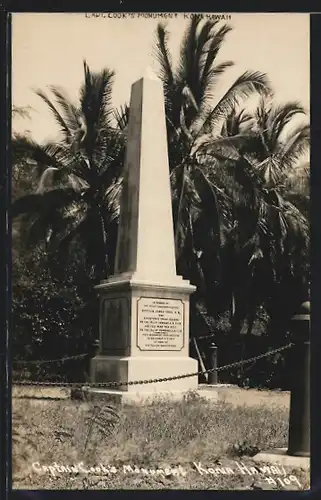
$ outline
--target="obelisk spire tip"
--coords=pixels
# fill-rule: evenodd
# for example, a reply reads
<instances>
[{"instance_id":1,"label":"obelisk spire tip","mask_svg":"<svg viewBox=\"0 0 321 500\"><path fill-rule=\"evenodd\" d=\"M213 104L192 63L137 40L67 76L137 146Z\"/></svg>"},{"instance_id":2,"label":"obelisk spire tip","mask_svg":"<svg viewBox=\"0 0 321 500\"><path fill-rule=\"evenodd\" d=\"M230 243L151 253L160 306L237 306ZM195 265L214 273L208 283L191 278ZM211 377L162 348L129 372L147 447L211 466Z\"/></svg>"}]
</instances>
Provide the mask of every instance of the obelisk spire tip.
<instances>
[{"instance_id":1,"label":"obelisk spire tip","mask_svg":"<svg viewBox=\"0 0 321 500\"><path fill-rule=\"evenodd\" d=\"M148 66L145 71L143 77L144 78L146 78L150 80L158 80L158 79L152 68L149 66Z\"/></svg>"}]
</instances>

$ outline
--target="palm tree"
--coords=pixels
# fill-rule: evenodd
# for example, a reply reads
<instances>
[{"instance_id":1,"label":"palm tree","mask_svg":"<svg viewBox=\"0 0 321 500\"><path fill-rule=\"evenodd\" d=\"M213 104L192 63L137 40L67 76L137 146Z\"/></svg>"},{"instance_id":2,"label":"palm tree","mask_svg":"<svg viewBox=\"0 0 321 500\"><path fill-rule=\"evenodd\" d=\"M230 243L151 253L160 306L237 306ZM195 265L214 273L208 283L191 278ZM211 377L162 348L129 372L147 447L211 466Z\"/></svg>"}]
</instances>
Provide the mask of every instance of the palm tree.
<instances>
[{"instance_id":1,"label":"palm tree","mask_svg":"<svg viewBox=\"0 0 321 500\"><path fill-rule=\"evenodd\" d=\"M309 202L310 198L310 165L308 161L303 161L298 164L288 176L285 180L284 185L284 197L300 210L307 220L309 218L310 206Z\"/></svg>"},{"instance_id":2,"label":"palm tree","mask_svg":"<svg viewBox=\"0 0 321 500\"><path fill-rule=\"evenodd\" d=\"M299 301L306 300L308 276L309 246L309 226L307 218L308 180L306 164L301 161L309 147L309 125L303 121L293 124L295 118L305 112L300 103L292 102L277 106L262 100L253 116L232 113L222 130L222 137L232 135L236 137L240 134L240 125L243 121L243 140L238 149L230 147L230 156L235 158L234 162L229 161L224 178L225 193L233 197L234 201L233 212L234 228L228 236L228 268L234 271L230 274L231 282L233 311L232 323L234 331L240 331L242 323L247 316L249 333L250 332L259 306L264 303L272 318L282 319L284 325ZM223 182L219 177L219 171L214 171L215 182ZM304 214L299 210L303 206ZM227 183L229 171L231 175Z\"/></svg>"},{"instance_id":3,"label":"palm tree","mask_svg":"<svg viewBox=\"0 0 321 500\"><path fill-rule=\"evenodd\" d=\"M180 271L191 279L206 298L208 311L213 314L226 309L227 303L231 306L233 330L239 331L244 318L248 315L250 331L264 291L257 292L263 268L273 282L280 282L284 264L291 274L303 273L294 269L294 262L305 262L308 245L308 226L306 220L290 201L289 174L309 144L309 126L299 125L288 132L287 127L295 116L304 111L298 103L288 103L282 106L267 106L267 99L274 96L266 75L255 72L247 72L240 76L219 100L215 103L215 87L219 77L232 65L231 61L215 63L227 33L232 29L227 25L195 18L189 24L182 42L178 65L174 69L168 47L168 31L160 24L157 30L156 55L160 65L159 75L164 86L173 199L176 248ZM261 95L262 99L254 116L239 109L243 100L256 94ZM261 254L266 259L265 266L261 261ZM298 243L301 239L302 247L298 252ZM295 260L295 253L299 253L301 257Z\"/></svg>"},{"instance_id":4,"label":"palm tree","mask_svg":"<svg viewBox=\"0 0 321 500\"><path fill-rule=\"evenodd\" d=\"M61 141L44 144L37 144L28 137L16 137L13 141L13 151L15 162L22 158L27 159L38 167L40 176L39 186L37 192L21 198L13 204L13 217L23 213L28 222L26 232L31 243L44 242L49 256L56 256L62 265L73 245L78 244L84 253L86 269L96 282L106 277L113 264L115 234L119 207L118 198L121 185L121 173L124 149L124 135L113 121L113 109L111 105L111 96L114 73L108 69L104 69L98 73L92 73L84 60L84 82L81 87L78 105L71 102L61 88L50 87L53 99L49 98L43 91L38 90L37 94L49 107L60 129ZM121 120L124 109L115 118Z\"/></svg>"},{"instance_id":5,"label":"palm tree","mask_svg":"<svg viewBox=\"0 0 321 500\"><path fill-rule=\"evenodd\" d=\"M169 33L163 24L158 25L156 34L155 55L159 64L159 75L164 87L170 169L173 198L173 205L176 251L179 273L187 276L196 284L201 295L211 295L213 286L219 279L221 266L220 255L222 232L230 226L231 199L208 173L220 168L223 161L228 160L231 150L230 145L237 147L242 141L242 137L235 135L227 140L220 135L222 125L240 102L253 95L264 95L271 92L270 85L266 75L258 72L248 71L239 76L220 98L214 94L221 76L233 65L232 61L216 62L227 34L231 31L231 26L215 21L203 21L195 16L190 22L181 43L178 65L174 68L168 47Z\"/></svg>"},{"instance_id":6,"label":"palm tree","mask_svg":"<svg viewBox=\"0 0 321 500\"><path fill-rule=\"evenodd\" d=\"M307 200L309 196L309 169L306 154L309 150L310 142L310 127L306 120L293 122L300 115L305 115L306 111L299 102L288 102L282 105L274 105L270 102L266 102L262 99L256 112L256 128L254 132L257 139L252 145L254 149L248 151L248 158L263 179L265 188L269 190L276 190L287 202L292 200L308 215L308 209Z\"/></svg>"},{"instance_id":7,"label":"palm tree","mask_svg":"<svg viewBox=\"0 0 321 500\"><path fill-rule=\"evenodd\" d=\"M25 165L26 159L21 156L16 157L13 154L12 182L11 191L13 201L32 189L33 180L30 175L30 170L27 175ZM16 127L16 122L22 120L30 120L32 108L29 106L24 107L13 105L12 108L12 137L14 141L22 137L29 136L30 132L29 130L25 131L23 135L17 132Z\"/></svg>"},{"instance_id":8,"label":"palm tree","mask_svg":"<svg viewBox=\"0 0 321 500\"><path fill-rule=\"evenodd\" d=\"M307 299L309 278L309 244L308 197L309 199L308 185L309 177L303 161L309 149L310 137L310 131L309 124L303 121L293 124L295 117L305 114L305 110L299 103L291 102L278 106L267 104L262 101L257 112L257 135L262 149L257 148L255 153L251 152L248 159L259 174L263 182L264 194L264 201L271 206L266 210L261 209L261 216L269 233L264 236L266 241L265 250L263 256L274 270L270 275L270 300L266 301L266 306L274 320L286 322L300 302ZM273 230L274 238L269 237ZM279 329L274 327L276 335ZM294 178L297 185L293 187Z\"/></svg>"}]
</instances>

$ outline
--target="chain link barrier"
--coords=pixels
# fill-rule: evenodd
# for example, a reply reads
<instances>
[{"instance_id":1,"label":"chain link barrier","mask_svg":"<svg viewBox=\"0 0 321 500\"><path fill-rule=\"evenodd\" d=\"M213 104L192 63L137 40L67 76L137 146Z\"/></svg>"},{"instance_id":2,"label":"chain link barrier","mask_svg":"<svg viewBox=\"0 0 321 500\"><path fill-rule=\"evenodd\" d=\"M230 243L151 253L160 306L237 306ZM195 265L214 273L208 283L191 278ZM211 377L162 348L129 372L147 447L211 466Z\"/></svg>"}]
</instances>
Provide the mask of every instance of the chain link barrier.
<instances>
[{"instance_id":1,"label":"chain link barrier","mask_svg":"<svg viewBox=\"0 0 321 500\"><path fill-rule=\"evenodd\" d=\"M46 360L33 360L27 361L19 360L13 360L13 364L20 365L29 365L33 364L40 365L51 363L62 363L69 360L76 359L82 359L90 355L88 353L84 354L75 355L58 359Z\"/></svg>"},{"instance_id":2,"label":"chain link barrier","mask_svg":"<svg viewBox=\"0 0 321 500\"><path fill-rule=\"evenodd\" d=\"M82 359L90 355L87 353L83 353L85 354L80 354L66 357L57 359L47 360L13 360L13 364L17 366L28 365L42 365L46 364L55 363L59 364L70 360ZM217 335L215 334L210 334L212 335L207 335L201 336L196 338L196 340L202 340L215 337ZM190 339L191 343L192 339Z\"/></svg>"},{"instance_id":3,"label":"chain link barrier","mask_svg":"<svg viewBox=\"0 0 321 500\"><path fill-rule=\"evenodd\" d=\"M13 384L19 386L32 386L67 387L88 387L115 388L125 386L141 385L171 381L202 375L216 371L218 372L239 366L241 366L270 356L288 349L294 345L291 341L290 343L286 345L247 359L231 363L223 366L186 374L174 376L151 379L146 379L137 381L121 382L81 382L45 382L22 380L23 381L13 380ZM76 356L72 358L78 357Z\"/></svg>"}]
</instances>

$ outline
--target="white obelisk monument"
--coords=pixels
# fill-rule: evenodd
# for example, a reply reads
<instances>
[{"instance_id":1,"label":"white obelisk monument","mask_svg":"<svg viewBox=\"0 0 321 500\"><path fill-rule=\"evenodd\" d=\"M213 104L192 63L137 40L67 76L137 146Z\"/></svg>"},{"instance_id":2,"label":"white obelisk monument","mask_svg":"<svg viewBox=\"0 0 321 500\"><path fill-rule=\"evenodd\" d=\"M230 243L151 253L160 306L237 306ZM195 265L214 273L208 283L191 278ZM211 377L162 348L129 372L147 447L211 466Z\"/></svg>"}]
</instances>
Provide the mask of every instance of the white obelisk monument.
<instances>
[{"instance_id":1,"label":"white obelisk monument","mask_svg":"<svg viewBox=\"0 0 321 500\"><path fill-rule=\"evenodd\" d=\"M96 287L100 296L100 347L98 355L91 361L91 377L93 382L124 382L122 386L116 389L97 388L89 391L125 397L144 396L162 393L181 393L198 388L198 376L169 381L137 385L125 385L129 382L148 379L163 378L197 372L199 363L189 356L189 296L196 288L176 274L176 268L173 223L163 88L156 76L148 69L145 75L132 85L125 164L114 275Z\"/></svg>"}]
</instances>

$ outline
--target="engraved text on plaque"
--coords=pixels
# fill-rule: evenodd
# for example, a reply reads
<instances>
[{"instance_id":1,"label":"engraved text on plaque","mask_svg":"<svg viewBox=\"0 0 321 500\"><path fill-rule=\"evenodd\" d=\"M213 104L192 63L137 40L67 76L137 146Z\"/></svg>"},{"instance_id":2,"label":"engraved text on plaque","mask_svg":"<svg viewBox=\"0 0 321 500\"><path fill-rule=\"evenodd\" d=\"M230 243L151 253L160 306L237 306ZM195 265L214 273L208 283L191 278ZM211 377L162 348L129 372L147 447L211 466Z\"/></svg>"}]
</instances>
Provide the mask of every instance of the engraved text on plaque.
<instances>
[{"instance_id":1,"label":"engraved text on plaque","mask_svg":"<svg viewBox=\"0 0 321 500\"><path fill-rule=\"evenodd\" d=\"M153 351L180 351L184 346L184 305L181 300L173 299L152 298L142 297L138 299L137 314L138 327L137 332L137 346L140 350Z\"/></svg>"}]
</instances>

